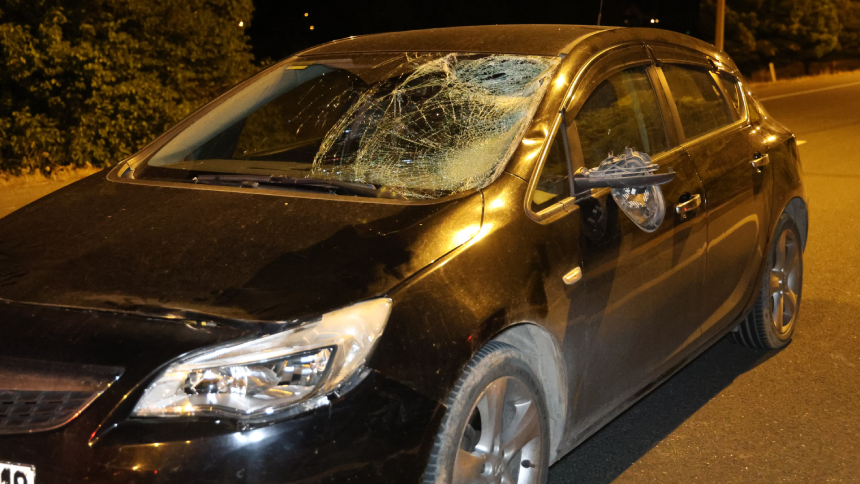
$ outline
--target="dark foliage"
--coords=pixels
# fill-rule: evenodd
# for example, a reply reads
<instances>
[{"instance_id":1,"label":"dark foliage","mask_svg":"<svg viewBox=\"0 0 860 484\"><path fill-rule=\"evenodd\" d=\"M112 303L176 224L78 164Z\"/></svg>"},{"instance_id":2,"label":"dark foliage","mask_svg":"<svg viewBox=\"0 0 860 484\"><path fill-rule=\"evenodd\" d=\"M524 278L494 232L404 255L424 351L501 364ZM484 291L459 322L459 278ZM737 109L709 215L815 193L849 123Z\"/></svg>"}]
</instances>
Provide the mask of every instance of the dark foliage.
<instances>
[{"instance_id":1,"label":"dark foliage","mask_svg":"<svg viewBox=\"0 0 860 484\"><path fill-rule=\"evenodd\" d=\"M726 10L725 48L742 69L751 70L765 66L771 61L780 66L799 61L807 63L821 59L839 57L855 57L860 55L860 1L854 0L728 0ZM715 0L702 0L700 11L700 28L705 39L713 39L715 20Z\"/></svg>"},{"instance_id":2,"label":"dark foliage","mask_svg":"<svg viewBox=\"0 0 860 484\"><path fill-rule=\"evenodd\" d=\"M62 165L84 165L107 166L125 158L205 102L254 71L246 32L253 10L252 0L6 0L0 8L0 170L12 172Z\"/></svg>"}]
</instances>

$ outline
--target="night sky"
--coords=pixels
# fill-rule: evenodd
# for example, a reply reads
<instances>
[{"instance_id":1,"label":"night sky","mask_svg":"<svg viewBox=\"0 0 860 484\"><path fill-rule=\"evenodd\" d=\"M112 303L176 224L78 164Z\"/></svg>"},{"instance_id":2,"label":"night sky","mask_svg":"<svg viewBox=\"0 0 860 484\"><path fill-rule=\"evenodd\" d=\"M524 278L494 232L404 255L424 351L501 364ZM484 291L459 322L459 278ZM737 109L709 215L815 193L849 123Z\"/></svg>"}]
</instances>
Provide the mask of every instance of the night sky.
<instances>
[{"instance_id":1,"label":"night sky","mask_svg":"<svg viewBox=\"0 0 860 484\"><path fill-rule=\"evenodd\" d=\"M392 0L337 1L253 0L256 9L249 31L255 56L259 60L266 58L277 60L306 47L349 36L385 32L455 26L528 23L596 24L600 0L550 0L536 1L442 0L438 1ZM602 25L633 26L653 26L698 36L699 0L604 0ZM659 24L650 24L652 18L659 19Z\"/></svg>"}]
</instances>

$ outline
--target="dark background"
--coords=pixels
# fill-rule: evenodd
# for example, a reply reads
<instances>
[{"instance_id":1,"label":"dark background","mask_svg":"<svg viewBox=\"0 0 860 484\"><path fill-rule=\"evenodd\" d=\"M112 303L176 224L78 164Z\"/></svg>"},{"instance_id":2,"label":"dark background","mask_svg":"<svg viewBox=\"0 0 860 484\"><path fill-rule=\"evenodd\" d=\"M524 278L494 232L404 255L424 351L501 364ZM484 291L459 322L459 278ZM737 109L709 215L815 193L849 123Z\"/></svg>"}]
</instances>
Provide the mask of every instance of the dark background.
<instances>
[{"instance_id":1,"label":"dark background","mask_svg":"<svg viewBox=\"0 0 860 484\"><path fill-rule=\"evenodd\" d=\"M473 1L463 0L414 1L392 0L295 2L287 0L254 0L255 13L249 31L253 52L257 60L278 60L305 48L329 41L355 35L443 27L498 24L596 24L601 0L496 1L482 0ZM601 24L621 26L652 26L698 36L699 0L643 0L635 3L628 0L604 0ZM651 19L660 21L652 24Z\"/></svg>"}]
</instances>

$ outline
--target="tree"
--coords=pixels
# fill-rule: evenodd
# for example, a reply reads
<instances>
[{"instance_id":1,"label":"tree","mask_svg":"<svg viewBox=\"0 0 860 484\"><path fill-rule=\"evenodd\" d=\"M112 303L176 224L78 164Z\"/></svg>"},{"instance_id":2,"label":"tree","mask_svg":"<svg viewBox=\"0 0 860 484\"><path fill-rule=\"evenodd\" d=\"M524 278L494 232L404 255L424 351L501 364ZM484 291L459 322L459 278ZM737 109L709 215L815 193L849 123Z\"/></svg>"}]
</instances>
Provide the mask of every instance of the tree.
<instances>
[{"instance_id":1,"label":"tree","mask_svg":"<svg viewBox=\"0 0 860 484\"><path fill-rule=\"evenodd\" d=\"M0 169L15 172L23 168L41 168L61 164L107 166L130 155L194 109L253 72L252 57L245 32L254 8L249 0L6 0L0 12Z\"/></svg>"},{"instance_id":2,"label":"tree","mask_svg":"<svg viewBox=\"0 0 860 484\"><path fill-rule=\"evenodd\" d=\"M840 57L851 57L856 58L860 57L860 1L856 0L836 0L840 21L842 25L842 30L839 36L839 41L841 48Z\"/></svg>"},{"instance_id":3,"label":"tree","mask_svg":"<svg viewBox=\"0 0 860 484\"><path fill-rule=\"evenodd\" d=\"M842 28L836 3L841 0L728 0L726 8L726 50L740 66L751 68L774 62L778 64L785 64L799 60L806 62L818 59L840 48L839 38ZM703 0L700 9L700 27L704 35L712 37L715 23L715 0Z\"/></svg>"}]
</instances>

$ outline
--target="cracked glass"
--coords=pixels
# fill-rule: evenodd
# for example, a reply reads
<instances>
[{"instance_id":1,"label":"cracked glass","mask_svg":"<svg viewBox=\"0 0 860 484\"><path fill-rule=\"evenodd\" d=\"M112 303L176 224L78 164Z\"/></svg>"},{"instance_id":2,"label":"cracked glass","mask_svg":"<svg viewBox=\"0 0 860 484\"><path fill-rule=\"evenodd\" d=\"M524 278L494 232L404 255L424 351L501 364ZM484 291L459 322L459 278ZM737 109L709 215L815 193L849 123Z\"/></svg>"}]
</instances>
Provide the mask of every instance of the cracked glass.
<instances>
[{"instance_id":1,"label":"cracked glass","mask_svg":"<svg viewBox=\"0 0 860 484\"><path fill-rule=\"evenodd\" d=\"M499 176L532 118L559 61L557 57L497 54L421 53L381 53L292 60L267 71L244 88L232 93L169 141L134 174L135 178L175 180L224 184L243 182L242 186L273 185L271 188L317 190L331 193L411 199L435 198L485 186ZM361 185L361 191L351 190L351 184Z\"/></svg>"}]
</instances>

